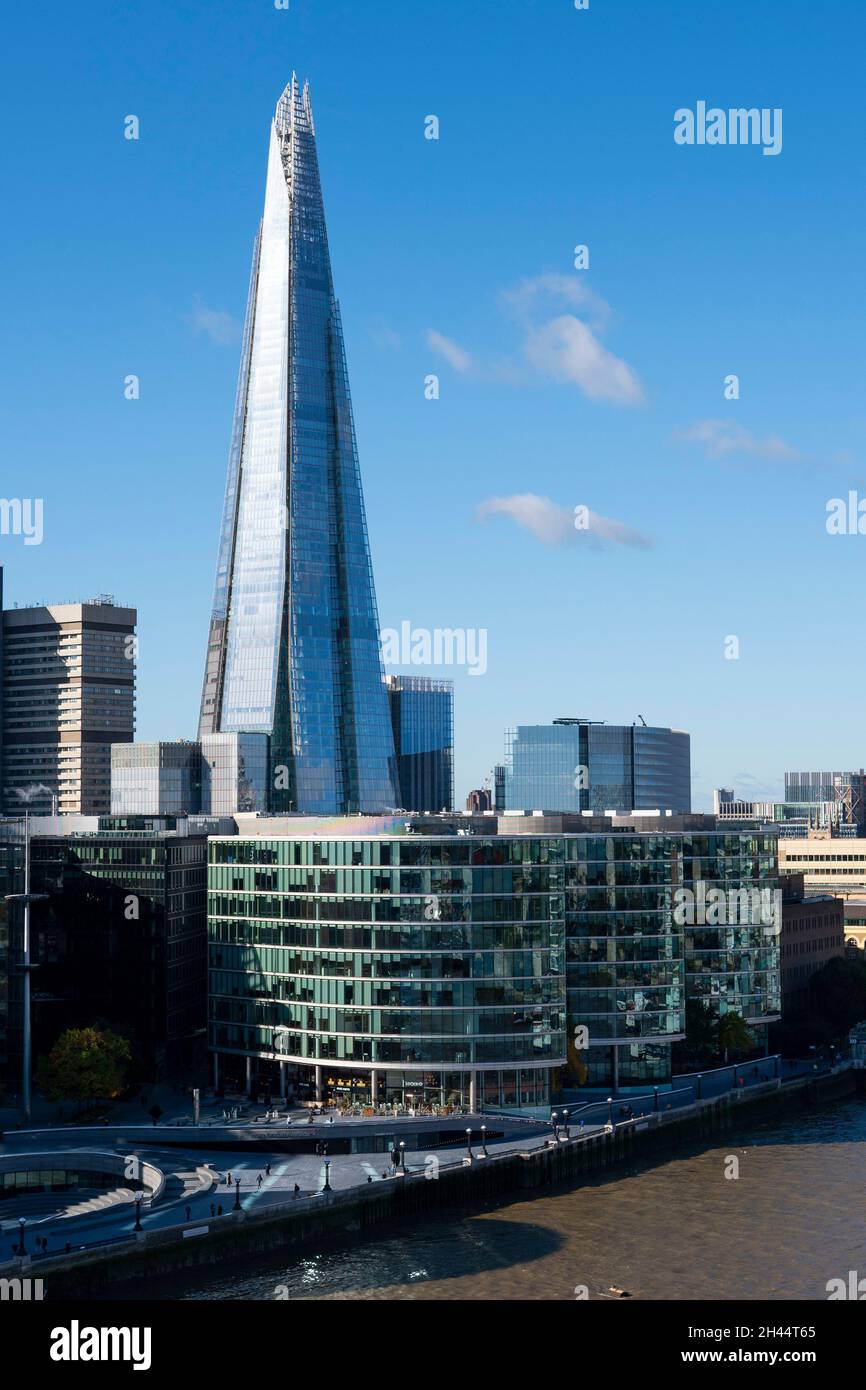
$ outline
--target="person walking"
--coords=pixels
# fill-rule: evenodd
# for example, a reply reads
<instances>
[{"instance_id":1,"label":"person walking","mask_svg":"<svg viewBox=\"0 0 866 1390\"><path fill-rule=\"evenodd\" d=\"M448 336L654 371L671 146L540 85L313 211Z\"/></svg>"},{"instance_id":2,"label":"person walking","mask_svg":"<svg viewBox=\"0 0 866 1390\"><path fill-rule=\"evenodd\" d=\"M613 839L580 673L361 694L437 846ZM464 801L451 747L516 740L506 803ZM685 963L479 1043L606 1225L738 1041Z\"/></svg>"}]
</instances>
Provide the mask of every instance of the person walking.
<instances>
[{"instance_id":1,"label":"person walking","mask_svg":"<svg viewBox=\"0 0 866 1390\"><path fill-rule=\"evenodd\" d=\"M257 1177L257 1186L259 1190L261 1189L263 1178L260 1172Z\"/></svg>"}]
</instances>

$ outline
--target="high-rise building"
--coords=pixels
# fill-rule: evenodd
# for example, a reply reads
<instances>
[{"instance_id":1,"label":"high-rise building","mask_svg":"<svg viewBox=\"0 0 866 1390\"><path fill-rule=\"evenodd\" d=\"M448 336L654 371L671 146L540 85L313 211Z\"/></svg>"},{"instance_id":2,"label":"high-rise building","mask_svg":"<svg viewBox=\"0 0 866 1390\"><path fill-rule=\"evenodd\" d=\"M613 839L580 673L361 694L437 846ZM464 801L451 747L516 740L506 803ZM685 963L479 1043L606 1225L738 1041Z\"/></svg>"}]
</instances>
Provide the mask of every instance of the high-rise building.
<instances>
[{"instance_id":1,"label":"high-rise building","mask_svg":"<svg viewBox=\"0 0 866 1390\"><path fill-rule=\"evenodd\" d=\"M385 676L397 759L401 808L416 812L450 811L453 806L453 682L424 677L392 675Z\"/></svg>"},{"instance_id":2,"label":"high-rise building","mask_svg":"<svg viewBox=\"0 0 866 1390\"><path fill-rule=\"evenodd\" d=\"M380 656L377 613L339 307L333 285L309 92L293 77L278 102L271 128L264 210L254 249L198 733L255 732L270 735L270 786L273 810L324 814L391 809L399 805L393 738Z\"/></svg>"},{"instance_id":3,"label":"high-rise building","mask_svg":"<svg viewBox=\"0 0 866 1390\"><path fill-rule=\"evenodd\" d=\"M109 596L86 602L14 609L3 611L2 692L3 759L3 810L7 814L58 812L98 814L110 811L111 745L133 740L135 720L135 609L117 606Z\"/></svg>"},{"instance_id":4,"label":"high-rise building","mask_svg":"<svg viewBox=\"0 0 866 1390\"><path fill-rule=\"evenodd\" d=\"M548 726L520 726L507 732L503 810L514 811L534 809L554 811L629 814L634 810L689 812L691 807L690 738L686 732L642 725L618 726L582 719L558 719Z\"/></svg>"}]
</instances>

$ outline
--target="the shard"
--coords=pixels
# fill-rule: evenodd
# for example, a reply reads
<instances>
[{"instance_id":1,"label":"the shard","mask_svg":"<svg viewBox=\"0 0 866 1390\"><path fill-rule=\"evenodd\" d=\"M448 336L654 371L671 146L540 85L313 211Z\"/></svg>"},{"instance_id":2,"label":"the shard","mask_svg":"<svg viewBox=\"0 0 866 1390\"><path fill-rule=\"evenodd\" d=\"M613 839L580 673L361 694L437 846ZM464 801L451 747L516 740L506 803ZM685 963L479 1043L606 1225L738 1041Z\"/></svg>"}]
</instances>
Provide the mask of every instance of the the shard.
<instances>
[{"instance_id":1,"label":"the shard","mask_svg":"<svg viewBox=\"0 0 866 1390\"><path fill-rule=\"evenodd\" d=\"M200 716L199 734L242 731L271 735L271 810L325 815L389 810L399 806L393 739L380 657L377 613L339 307L334 293L309 92L293 77L278 102L271 127L264 211L254 248Z\"/></svg>"}]
</instances>

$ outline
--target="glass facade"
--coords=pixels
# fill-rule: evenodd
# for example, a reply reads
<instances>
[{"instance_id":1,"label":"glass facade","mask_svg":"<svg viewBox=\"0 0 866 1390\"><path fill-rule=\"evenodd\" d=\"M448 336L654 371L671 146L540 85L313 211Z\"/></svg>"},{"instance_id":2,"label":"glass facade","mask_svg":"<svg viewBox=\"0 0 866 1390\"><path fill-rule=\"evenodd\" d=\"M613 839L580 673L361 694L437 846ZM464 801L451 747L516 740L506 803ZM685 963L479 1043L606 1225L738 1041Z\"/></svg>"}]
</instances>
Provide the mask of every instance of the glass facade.
<instances>
[{"instance_id":1,"label":"glass facade","mask_svg":"<svg viewBox=\"0 0 866 1390\"><path fill-rule=\"evenodd\" d=\"M717 1015L734 1009L746 1019L758 1047L766 1043L766 1026L780 1011L776 838L772 834L616 831L590 834L439 835L425 832L336 839L211 839L208 876L210 1049L227 1057L248 1055L275 1066L277 1053L303 1077L321 1065L364 1073L436 1073L435 1086L452 1086L442 1078L486 1070L497 1072L490 1089L505 1094L504 1072L556 1069L555 1086L627 1089L671 1082L671 1044L685 1034L686 1000L698 999ZM724 911L706 910L713 891L724 894Z\"/></svg>"},{"instance_id":2,"label":"glass facade","mask_svg":"<svg viewBox=\"0 0 866 1390\"><path fill-rule=\"evenodd\" d=\"M274 1060L278 1031L280 1057L306 1071L319 1064L380 1072L387 1088L390 1073L436 1074L435 1086L451 1089L454 1077L485 1070L497 1073L497 1096L510 1088L502 1073L513 1073L516 1088L547 1094L546 1074L565 1057L565 960L563 863L555 842L403 836L359 839L211 839L209 885L210 1050Z\"/></svg>"},{"instance_id":3,"label":"glass facade","mask_svg":"<svg viewBox=\"0 0 866 1390\"><path fill-rule=\"evenodd\" d=\"M427 678L387 675L386 680L398 767L398 776L402 808L413 812L430 812L451 811L453 804L453 682Z\"/></svg>"},{"instance_id":4,"label":"glass facade","mask_svg":"<svg viewBox=\"0 0 866 1390\"><path fill-rule=\"evenodd\" d=\"M505 810L537 809L555 811L630 814L633 810L690 811L690 741L688 733L664 728L607 725L584 720L562 720L548 726L520 726L507 732L504 786Z\"/></svg>"},{"instance_id":5,"label":"glass facade","mask_svg":"<svg viewBox=\"0 0 866 1390\"><path fill-rule=\"evenodd\" d=\"M111 815L179 815L196 813L201 810L201 752L199 744L192 741L117 743L111 746Z\"/></svg>"},{"instance_id":6,"label":"glass facade","mask_svg":"<svg viewBox=\"0 0 866 1390\"><path fill-rule=\"evenodd\" d=\"M237 812L266 812L269 808L269 740L266 734L237 733L204 735L201 740L202 812L215 815L231 815Z\"/></svg>"},{"instance_id":7,"label":"glass facade","mask_svg":"<svg viewBox=\"0 0 866 1390\"><path fill-rule=\"evenodd\" d=\"M780 1013L780 968L778 927L772 919L778 882L776 837L769 834L638 834L567 837L566 908L569 1036L581 1025L589 1031L589 1049L580 1056L589 1073L585 1084L608 1087L616 1079L622 1088L670 1081L670 1042L684 1035L686 998L698 999L717 1015L734 1009L747 1020L759 1046L766 1041L766 1024ZM712 889L725 891L724 908L706 908Z\"/></svg>"},{"instance_id":8,"label":"glass facade","mask_svg":"<svg viewBox=\"0 0 866 1390\"><path fill-rule=\"evenodd\" d=\"M270 797L273 810L328 814L389 809L398 806L395 753L380 659L377 614L339 308L333 286L309 92L293 79L280 98L271 129L264 213L254 251L199 728L200 737L217 732L257 732L270 735Z\"/></svg>"}]
</instances>

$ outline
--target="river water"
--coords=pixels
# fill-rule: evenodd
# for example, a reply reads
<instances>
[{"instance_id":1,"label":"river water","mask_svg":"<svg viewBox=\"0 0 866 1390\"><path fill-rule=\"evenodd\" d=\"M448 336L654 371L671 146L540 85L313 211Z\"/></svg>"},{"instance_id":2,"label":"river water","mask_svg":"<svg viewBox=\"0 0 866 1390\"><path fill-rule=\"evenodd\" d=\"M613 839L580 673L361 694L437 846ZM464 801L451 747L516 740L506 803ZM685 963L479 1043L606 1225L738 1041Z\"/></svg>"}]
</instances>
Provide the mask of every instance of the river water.
<instances>
[{"instance_id":1,"label":"river water","mask_svg":"<svg viewBox=\"0 0 866 1390\"><path fill-rule=\"evenodd\" d=\"M573 1300L584 1288L592 1299L615 1285L642 1299L826 1299L827 1280L866 1274L866 1101L805 1111L785 1121L726 1135L723 1142L705 1151L688 1151L650 1167L620 1168L577 1187L546 1189L540 1196L470 1213L451 1213L313 1251L224 1266L219 1275L194 1273L148 1285L147 1297L218 1300L316 1299Z\"/></svg>"}]
</instances>

